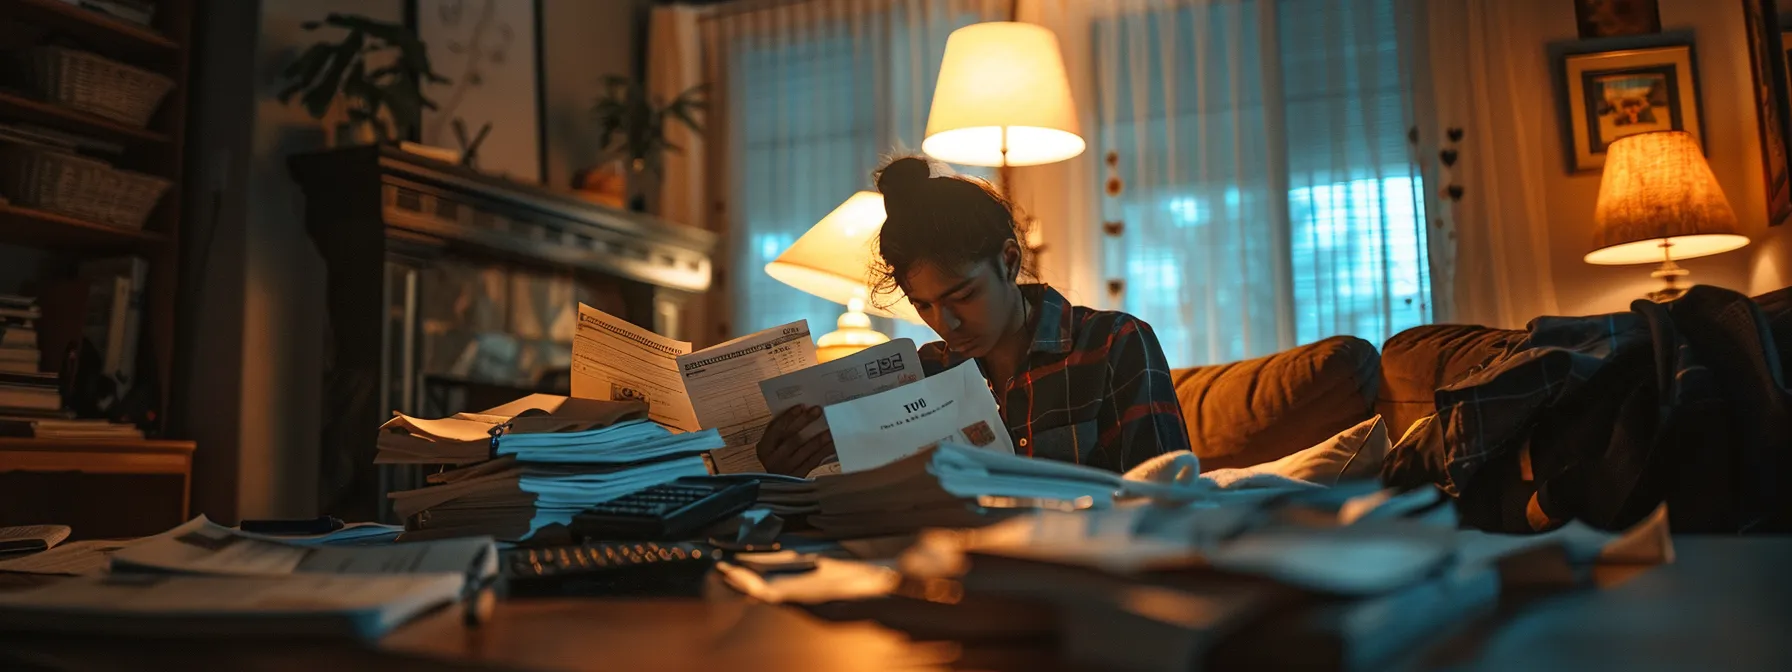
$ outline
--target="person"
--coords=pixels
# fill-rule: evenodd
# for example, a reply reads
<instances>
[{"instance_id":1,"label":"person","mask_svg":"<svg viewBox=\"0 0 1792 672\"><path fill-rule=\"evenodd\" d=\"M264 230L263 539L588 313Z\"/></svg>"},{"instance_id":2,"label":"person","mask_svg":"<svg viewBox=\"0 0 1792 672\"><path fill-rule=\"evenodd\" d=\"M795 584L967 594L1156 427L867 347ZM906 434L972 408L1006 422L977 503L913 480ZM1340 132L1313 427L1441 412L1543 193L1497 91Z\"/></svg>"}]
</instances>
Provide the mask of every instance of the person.
<instances>
[{"instance_id":1,"label":"person","mask_svg":"<svg viewBox=\"0 0 1792 672\"><path fill-rule=\"evenodd\" d=\"M1164 354L1149 324L1128 314L1074 306L1050 286L1020 282L1026 251L1020 243L1011 206L981 182L954 176L932 176L930 164L919 158L897 158L878 172L876 184L884 196L887 218L877 240L882 266L873 269L873 287L878 297L903 293L927 325L945 339L920 348L923 371L930 376L970 360L990 383L1017 454L1082 464L1122 472L1162 453L1189 449L1189 439ZM794 407L774 418L756 449L768 471L802 476L833 458L832 436L825 432L803 441L799 431L822 415L818 407Z\"/></svg>"}]
</instances>

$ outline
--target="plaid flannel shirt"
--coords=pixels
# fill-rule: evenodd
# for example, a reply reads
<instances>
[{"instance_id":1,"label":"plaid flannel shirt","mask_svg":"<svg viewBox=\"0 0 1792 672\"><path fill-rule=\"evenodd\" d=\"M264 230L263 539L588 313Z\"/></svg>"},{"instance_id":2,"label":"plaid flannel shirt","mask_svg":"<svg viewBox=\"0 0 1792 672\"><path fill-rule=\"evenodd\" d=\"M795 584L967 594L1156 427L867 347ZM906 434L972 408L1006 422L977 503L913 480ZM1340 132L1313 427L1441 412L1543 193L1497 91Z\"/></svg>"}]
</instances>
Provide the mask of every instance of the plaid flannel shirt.
<instances>
[{"instance_id":1,"label":"plaid flannel shirt","mask_svg":"<svg viewBox=\"0 0 1792 672\"><path fill-rule=\"evenodd\" d=\"M1061 294L1045 285L1022 285L1037 321L1025 366L1011 381L989 381L1018 454L1048 458L1123 472L1157 455L1191 447L1165 356L1149 325L1129 314L1071 306ZM965 361L937 341L919 349L924 371L931 376ZM989 374L982 360L976 363L988 378Z\"/></svg>"}]
</instances>

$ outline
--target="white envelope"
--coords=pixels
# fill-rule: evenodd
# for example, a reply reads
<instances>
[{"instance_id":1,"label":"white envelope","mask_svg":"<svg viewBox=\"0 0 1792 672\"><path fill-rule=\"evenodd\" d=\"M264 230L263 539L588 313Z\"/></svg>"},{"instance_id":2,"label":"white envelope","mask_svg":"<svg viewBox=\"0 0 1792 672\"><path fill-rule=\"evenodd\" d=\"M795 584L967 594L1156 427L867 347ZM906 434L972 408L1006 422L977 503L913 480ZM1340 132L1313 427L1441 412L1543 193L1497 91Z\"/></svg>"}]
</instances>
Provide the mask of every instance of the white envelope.
<instances>
[{"instance_id":1,"label":"white envelope","mask_svg":"<svg viewBox=\"0 0 1792 672\"><path fill-rule=\"evenodd\" d=\"M974 362L965 362L945 372L873 395L824 407L825 418L832 432L842 471L851 472L875 468L947 441L1012 455L1015 450L992 393Z\"/></svg>"}]
</instances>

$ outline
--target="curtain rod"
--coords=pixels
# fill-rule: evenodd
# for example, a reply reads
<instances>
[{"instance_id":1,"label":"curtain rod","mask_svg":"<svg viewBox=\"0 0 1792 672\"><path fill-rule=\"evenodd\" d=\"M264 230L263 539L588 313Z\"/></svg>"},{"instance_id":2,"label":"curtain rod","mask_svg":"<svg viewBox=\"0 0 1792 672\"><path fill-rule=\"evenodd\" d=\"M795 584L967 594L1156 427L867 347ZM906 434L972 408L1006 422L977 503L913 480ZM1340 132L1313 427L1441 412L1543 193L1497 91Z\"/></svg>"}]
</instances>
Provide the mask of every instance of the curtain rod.
<instances>
[{"instance_id":1,"label":"curtain rod","mask_svg":"<svg viewBox=\"0 0 1792 672\"><path fill-rule=\"evenodd\" d=\"M815 3L826 5L844 1L842 0L735 0L728 2L698 7L702 15L697 19L701 22L724 19L765 11L769 11L792 6ZM865 5L888 4L891 0L843 0L850 5ZM1018 7L1021 0L1008 0L1008 15L1011 21L1018 15Z\"/></svg>"},{"instance_id":2,"label":"curtain rod","mask_svg":"<svg viewBox=\"0 0 1792 672\"><path fill-rule=\"evenodd\" d=\"M729 2L701 7L702 15L697 19L701 22L724 19L765 11L826 0L734 0Z\"/></svg>"}]
</instances>

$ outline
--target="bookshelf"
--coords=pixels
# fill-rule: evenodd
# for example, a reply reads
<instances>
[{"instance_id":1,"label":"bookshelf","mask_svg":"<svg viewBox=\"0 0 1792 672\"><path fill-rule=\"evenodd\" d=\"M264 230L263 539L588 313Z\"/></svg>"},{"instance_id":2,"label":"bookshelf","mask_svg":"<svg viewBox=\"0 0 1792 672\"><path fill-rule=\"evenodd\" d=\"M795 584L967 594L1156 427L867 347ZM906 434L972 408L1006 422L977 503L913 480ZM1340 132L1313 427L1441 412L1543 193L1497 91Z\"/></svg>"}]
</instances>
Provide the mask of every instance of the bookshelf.
<instances>
[{"instance_id":1,"label":"bookshelf","mask_svg":"<svg viewBox=\"0 0 1792 672\"><path fill-rule=\"evenodd\" d=\"M80 336L85 319L85 286L76 284L73 271L84 261L130 255L147 261L148 277L143 289L137 360L139 372L148 367L155 372L160 403L150 440L91 440L0 438L0 472L62 472L180 476L182 516L186 514L194 443L163 435L175 375L176 308L180 277L180 235L190 59L197 0L157 0L153 26L143 26L83 8L65 0L0 0L0 53L49 42L78 48L171 77L175 84L147 126L141 128L30 96L16 89L0 88L0 123L31 124L116 145L123 150L115 166L175 181L139 230L8 203L0 203L0 246L26 250L38 257L37 295L44 314L37 325L43 370L57 370L65 346Z\"/></svg>"}]
</instances>

